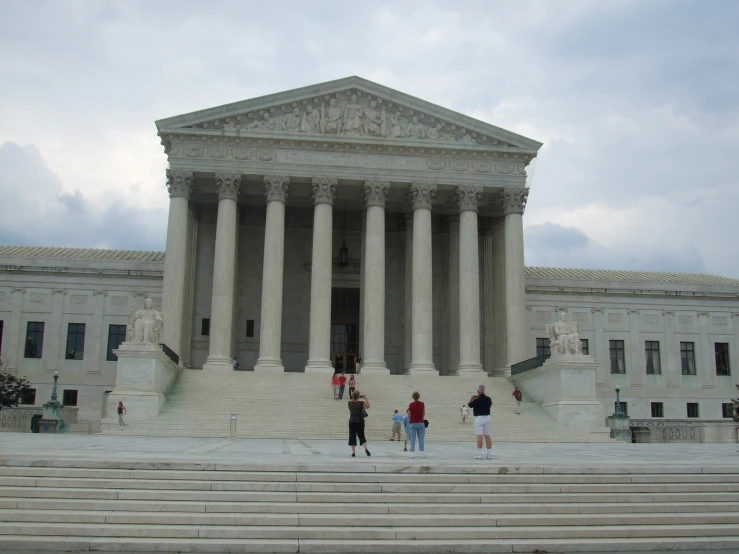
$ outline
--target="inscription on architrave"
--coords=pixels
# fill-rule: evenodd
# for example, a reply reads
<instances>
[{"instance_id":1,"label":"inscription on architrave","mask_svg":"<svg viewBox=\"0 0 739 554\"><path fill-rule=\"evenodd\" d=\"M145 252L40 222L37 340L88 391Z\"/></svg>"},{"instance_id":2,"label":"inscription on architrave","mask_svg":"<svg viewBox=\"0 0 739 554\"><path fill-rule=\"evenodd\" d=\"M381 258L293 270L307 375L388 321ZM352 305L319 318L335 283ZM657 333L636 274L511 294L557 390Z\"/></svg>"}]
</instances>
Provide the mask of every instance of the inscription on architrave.
<instances>
[{"instance_id":1,"label":"inscription on architrave","mask_svg":"<svg viewBox=\"0 0 739 554\"><path fill-rule=\"evenodd\" d=\"M318 165L336 165L353 167L384 168L417 170L425 168L424 159L419 157L397 156L390 156L359 154L294 151L279 151L276 159L283 163Z\"/></svg>"}]
</instances>

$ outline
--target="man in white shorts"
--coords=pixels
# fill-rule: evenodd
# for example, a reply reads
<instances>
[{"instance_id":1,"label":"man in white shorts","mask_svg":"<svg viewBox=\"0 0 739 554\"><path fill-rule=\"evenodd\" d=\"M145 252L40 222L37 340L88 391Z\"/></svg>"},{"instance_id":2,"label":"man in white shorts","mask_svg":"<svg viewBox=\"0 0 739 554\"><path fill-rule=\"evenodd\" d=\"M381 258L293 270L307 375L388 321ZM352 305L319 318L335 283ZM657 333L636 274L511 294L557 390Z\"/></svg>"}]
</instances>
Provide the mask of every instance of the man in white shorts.
<instances>
[{"instance_id":1,"label":"man in white shorts","mask_svg":"<svg viewBox=\"0 0 739 554\"><path fill-rule=\"evenodd\" d=\"M474 423L474 431L477 438L477 451L476 459L492 459L492 440L491 436L492 428L492 420L491 413L492 399L485 394L485 386L481 384L477 388L476 394L471 397L468 406L473 409ZM485 440L487 451L486 457L483 448L483 436Z\"/></svg>"}]
</instances>

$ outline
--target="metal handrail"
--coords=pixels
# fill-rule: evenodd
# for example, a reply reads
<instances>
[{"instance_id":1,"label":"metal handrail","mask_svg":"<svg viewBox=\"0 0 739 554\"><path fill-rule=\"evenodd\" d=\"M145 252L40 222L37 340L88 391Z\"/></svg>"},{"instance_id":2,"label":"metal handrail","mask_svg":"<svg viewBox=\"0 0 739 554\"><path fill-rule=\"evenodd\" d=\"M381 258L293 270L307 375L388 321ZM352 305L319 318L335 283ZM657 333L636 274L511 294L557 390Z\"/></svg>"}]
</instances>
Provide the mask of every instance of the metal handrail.
<instances>
[{"instance_id":1,"label":"metal handrail","mask_svg":"<svg viewBox=\"0 0 739 554\"><path fill-rule=\"evenodd\" d=\"M536 369L544 364L544 362L551 356L545 355L541 355L543 356L538 356L511 365L511 374L512 376L516 375Z\"/></svg>"},{"instance_id":2,"label":"metal handrail","mask_svg":"<svg viewBox=\"0 0 739 554\"><path fill-rule=\"evenodd\" d=\"M160 343L160 347L162 348L163 353L171 359L175 364L179 365L179 355L176 353L164 343Z\"/></svg>"}]
</instances>

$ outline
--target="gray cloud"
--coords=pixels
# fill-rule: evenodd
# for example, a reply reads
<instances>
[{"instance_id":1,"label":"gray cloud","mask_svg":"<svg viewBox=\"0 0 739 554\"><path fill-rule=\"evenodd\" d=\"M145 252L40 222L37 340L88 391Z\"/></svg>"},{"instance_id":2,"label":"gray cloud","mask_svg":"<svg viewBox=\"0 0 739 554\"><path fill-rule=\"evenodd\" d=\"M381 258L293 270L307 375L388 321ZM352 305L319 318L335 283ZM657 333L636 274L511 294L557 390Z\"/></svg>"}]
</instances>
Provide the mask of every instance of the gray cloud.
<instances>
[{"instance_id":1,"label":"gray cloud","mask_svg":"<svg viewBox=\"0 0 739 554\"><path fill-rule=\"evenodd\" d=\"M537 164L526 214L527 256L554 265L633 267L656 270L689 267L739 277L739 248L731 238L739 236L739 221L732 212L739 203L739 157L734 153L739 139L739 38L735 30L739 4L720 0L668 0L603 2L530 0L518 2L479 0L453 3L427 0L385 1L361 4L333 1L282 3L113 0L104 3L6 2L0 20L0 50L13 54L0 57L1 141L35 145L58 178L37 191L34 201L52 214L61 213L88 221L107 217L126 229L120 240L147 244L126 221L136 214L105 210L144 203L156 211L167 209L162 173L167 164L153 127L156 119L264 94L356 74L545 142ZM564 244L543 243L536 227L545 224L579 229L591 242L576 248L550 229ZM24 222L2 222L5 235L28 236ZM37 238L41 243L62 237L49 222ZM20 202L12 191L3 190L2 204ZM69 233L64 240L90 240Z\"/></svg>"}]
</instances>

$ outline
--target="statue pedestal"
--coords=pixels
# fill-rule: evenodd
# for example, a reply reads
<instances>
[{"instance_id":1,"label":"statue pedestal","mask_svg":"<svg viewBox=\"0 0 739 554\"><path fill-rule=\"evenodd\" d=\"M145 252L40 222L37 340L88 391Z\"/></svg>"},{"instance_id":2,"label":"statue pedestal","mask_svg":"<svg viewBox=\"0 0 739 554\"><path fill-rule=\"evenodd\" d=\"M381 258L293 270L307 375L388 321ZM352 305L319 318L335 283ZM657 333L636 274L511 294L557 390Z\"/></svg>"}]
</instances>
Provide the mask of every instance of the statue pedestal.
<instances>
[{"instance_id":1,"label":"statue pedestal","mask_svg":"<svg viewBox=\"0 0 739 554\"><path fill-rule=\"evenodd\" d=\"M603 405L596 399L595 374L598 363L590 356L578 354L559 356L550 358L539 368L509 378L523 391L524 399L529 398L541 404L556 421L571 428L589 430L594 433L610 434L609 429L605 427L605 415Z\"/></svg>"},{"instance_id":2,"label":"statue pedestal","mask_svg":"<svg viewBox=\"0 0 739 554\"><path fill-rule=\"evenodd\" d=\"M117 424L117 407L120 400L126 408L125 423L152 419L159 414L166 398L165 393L180 375L181 368L166 356L158 345L139 342L124 342L114 353L118 356L116 388L108 397L107 406L107 416L103 421L103 425Z\"/></svg>"}]
</instances>

